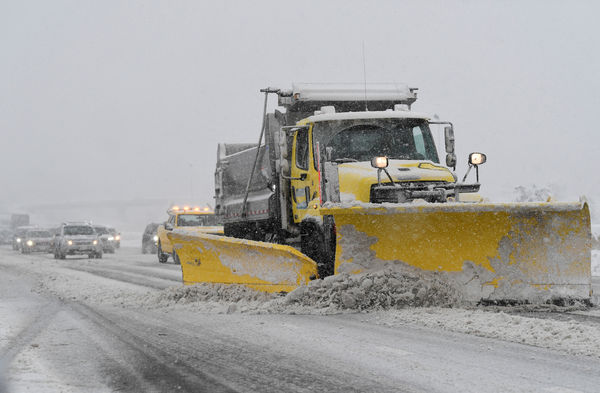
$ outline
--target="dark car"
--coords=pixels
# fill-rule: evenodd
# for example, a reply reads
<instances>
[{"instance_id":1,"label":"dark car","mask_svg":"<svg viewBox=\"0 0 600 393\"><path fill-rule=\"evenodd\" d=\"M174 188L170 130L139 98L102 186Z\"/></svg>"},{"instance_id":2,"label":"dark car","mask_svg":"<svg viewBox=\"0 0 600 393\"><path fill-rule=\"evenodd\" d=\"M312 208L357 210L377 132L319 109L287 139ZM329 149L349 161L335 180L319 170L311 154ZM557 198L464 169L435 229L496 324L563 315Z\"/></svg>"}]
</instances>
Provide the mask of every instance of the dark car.
<instances>
[{"instance_id":1,"label":"dark car","mask_svg":"<svg viewBox=\"0 0 600 393\"><path fill-rule=\"evenodd\" d=\"M12 243L13 235L13 231L7 228L3 229L0 229L0 244L10 244Z\"/></svg>"},{"instance_id":2,"label":"dark car","mask_svg":"<svg viewBox=\"0 0 600 393\"><path fill-rule=\"evenodd\" d=\"M30 229L25 232L23 236L20 248L21 248L21 252L25 254L33 252L53 252L53 248L52 244L53 240L53 235L47 230L38 228L36 229Z\"/></svg>"},{"instance_id":3,"label":"dark car","mask_svg":"<svg viewBox=\"0 0 600 393\"><path fill-rule=\"evenodd\" d=\"M151 223L146 226L143 234L142 241L142 253L146 254L150 253L155 254L157 253L157 244L158 240L157 231L159 224L157 223Z\"/></svg>"}]
</instances>

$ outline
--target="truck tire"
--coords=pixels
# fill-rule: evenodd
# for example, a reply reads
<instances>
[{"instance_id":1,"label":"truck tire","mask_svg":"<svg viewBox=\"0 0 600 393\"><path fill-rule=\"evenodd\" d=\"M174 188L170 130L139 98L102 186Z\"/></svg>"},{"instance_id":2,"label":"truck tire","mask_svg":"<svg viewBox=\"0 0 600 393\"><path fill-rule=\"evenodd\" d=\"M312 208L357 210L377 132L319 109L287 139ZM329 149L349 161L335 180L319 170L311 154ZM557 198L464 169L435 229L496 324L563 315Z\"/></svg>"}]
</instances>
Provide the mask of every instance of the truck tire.
<instances>
[{"instance_id":1,"label":"truck tire","mask_svg":"<svg viewBox=\"0 0 600 393\"><path fill-rule=\"evenodd\" d=\"M335 250L332 246L330 236L325 236L325 230L321 226L315 223L310 222L303 224L301 239L301 252L313 260L317 263L319 277L323 278L334 274Z\"/></svg>"},{"instance_id":2,"label":"truck tire","mask_svg":"<svg viewBox=\"0 0 600 393\"><path fill-rule=\"evenodd\" d=\"M178 256L178 255L174 249L172 253L173 262L176 264L181 265L181 262Z\"/></svg>"},{"instance_id":3,"label":"truck tire","mask_svg":"<svg viewBox=\"0 0 600 393\"><path fill-rule=\"evenodd\" d=\"M166 263L168 259L169 255L165 253L163 253L160 241L158 244L158 252L157 250L158 259L159 263Z\"/></svg>"}]
</instances>

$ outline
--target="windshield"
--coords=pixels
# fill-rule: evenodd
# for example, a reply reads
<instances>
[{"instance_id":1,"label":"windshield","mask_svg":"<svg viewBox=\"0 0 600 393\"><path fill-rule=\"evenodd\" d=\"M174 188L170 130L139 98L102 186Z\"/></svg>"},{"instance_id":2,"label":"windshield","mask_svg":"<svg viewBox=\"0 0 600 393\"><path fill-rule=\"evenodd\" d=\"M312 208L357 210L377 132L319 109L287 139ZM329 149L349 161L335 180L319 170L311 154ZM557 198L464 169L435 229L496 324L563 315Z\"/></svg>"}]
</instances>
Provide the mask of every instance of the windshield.
<instances>
[{"instance_id":1,"label":"windshield","mask_svg":"<svg viewBox=\"0 0 600 393\"><path fill-rule=\"evenodd\" d=\"M391 119L366 119L316 122L313 128L313 140L315 152L318 144L323 158L328 161L346 162L359 161L369 161L376 156L386 156L391 159L416 160L428 160L439 164L439 161L434 143L427 122L421 119Z\"/></svg>"},{"instance_id":2,"label":"windshield","mask_svg":"<svg viewBox=\"0 0 600 393\"><path fill-rule=\"evenodd\" d=\"M67 235L93 235L94 233L94 229L90 226L68 226L64 227L64 234Z\"/></svg>"},{"instance_id":3,"label":"windshield","mask_svg":"<svg viewBox=\"0 0 600 393\"><path fill-rule=\"evenodd\" d=\"M212 214L183 214L178 216L178 226L213 226L218 225L216 216Z\"/></svg>"},{"instance_id":4,"label":"windshield","mask_svg":"<svg viewBox=\"0 0 600 393\"><path fill-rule=\"evenodd\" d=\"M107 228L103 227L94 227L94 231L95 230L97 234L102 235L107 234L109 233Z\"/></svg>"},{"instance_id":5,"label":"windshield","mask_svg":"<svg viewBox=\"0 0 600 393\"><path fill-rule=\"evenodd\" d=\"M46 231L32 231L27 233L28 236L34 238L44 238L51 237L51 236L50 232Z\"/></svg>"}]
</instances>

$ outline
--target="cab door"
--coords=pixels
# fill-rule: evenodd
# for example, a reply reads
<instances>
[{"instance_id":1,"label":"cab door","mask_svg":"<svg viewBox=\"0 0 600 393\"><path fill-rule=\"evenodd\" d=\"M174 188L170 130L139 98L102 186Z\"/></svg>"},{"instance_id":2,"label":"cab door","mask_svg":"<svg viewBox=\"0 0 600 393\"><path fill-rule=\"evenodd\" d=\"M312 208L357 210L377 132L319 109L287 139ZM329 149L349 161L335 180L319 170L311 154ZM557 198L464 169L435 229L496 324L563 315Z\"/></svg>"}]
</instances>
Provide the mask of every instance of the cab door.
<instances>
[{"instance_id":1,"label":"cab door","mask_svg":"<svg viewBox=\"0 0 600 393\"><path fill-rule=\"evenodd\" d=\"M292 207L294 218L294 222L300 223L308 213L313 213L319 207L318 182L318 174L315 168L312 145L311 141L312 127L310 128L302 128L297 131L294 138L291 171L291 185Z\"/></svg>"},{"instance_id":2,"label":"cab door","mask_svg":"<svg viewBox=\"0 0 600 393\"><path fill-rule=\"evenodd\" d=\"M164 253L172 253L172 245L170 241L167 236L168 233L171 232L175 225L176 215L170 215L169 218L158 232L159 234L159 240L161 244L161 248Z\"/></svg>"}]
</instances>

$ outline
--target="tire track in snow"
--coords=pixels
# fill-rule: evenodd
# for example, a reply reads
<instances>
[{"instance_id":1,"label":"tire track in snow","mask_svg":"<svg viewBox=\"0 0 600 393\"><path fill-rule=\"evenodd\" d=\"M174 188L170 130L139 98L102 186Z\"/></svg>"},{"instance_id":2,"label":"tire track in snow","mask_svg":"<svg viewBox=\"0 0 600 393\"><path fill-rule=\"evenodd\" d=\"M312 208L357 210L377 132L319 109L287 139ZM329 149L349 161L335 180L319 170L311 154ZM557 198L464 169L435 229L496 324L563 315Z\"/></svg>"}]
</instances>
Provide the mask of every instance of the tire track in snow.
<instances>
[{"instance_id":1,"label":"tire track in snow","mask_svg":"<svg viewBox=\"0 0 600 393\"><path fill-rule=\"evenodd\" d=\"M104 269L103 268L81 265L79 266L62 266L65 268L72 270L79 271L106 278L127 283L160 290L179 284L183 285L181 281L170 280L161 278L154 278L135 273L128 273L118 270Z\"/></svg>"}]
</instances>

